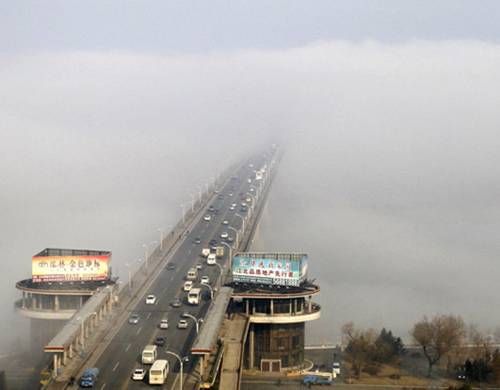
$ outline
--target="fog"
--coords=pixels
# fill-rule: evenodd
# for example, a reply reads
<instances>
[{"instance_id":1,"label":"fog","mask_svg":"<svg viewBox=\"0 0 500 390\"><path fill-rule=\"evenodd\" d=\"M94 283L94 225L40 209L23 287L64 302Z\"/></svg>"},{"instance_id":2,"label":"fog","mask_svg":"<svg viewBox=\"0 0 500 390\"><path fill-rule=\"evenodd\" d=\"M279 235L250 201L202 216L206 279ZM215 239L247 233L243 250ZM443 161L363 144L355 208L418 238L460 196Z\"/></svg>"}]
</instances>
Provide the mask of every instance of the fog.
<instances>
[{"instance_id":1,"label":"fog","mask_svg":"<svg viewBox=\"0 0 500 390\"><path fill-rule=\"evenodd\" d=\"M262 144L278 142L285 152L255 243L255 249L309 252L311 276L321 284L322 319L311 324L307 342L337 341L341 324L352 319L361 326L389 327L405 338L413 321L425 314L456 312L486 328L500 325L500 315L493 310L500 225L499 143L498 92L500 85L500 46L475 41L411 42L395 45L370 41L358 43L331 41L285 50L247 50L196 55L159 55L129 52L47 52L0 55L0 191L1 309L8 314L0 327L0 350L8 350L26 334L27 323L12 311L13 300L19 297L14 282L30 276L30 257L45 247L92 248L113 250L113 271L122 275L125 263L143 256L142 243L158 240L157 228L173 224L180 216L180 204L230 163Z\"/></svg>"}]
</instances>

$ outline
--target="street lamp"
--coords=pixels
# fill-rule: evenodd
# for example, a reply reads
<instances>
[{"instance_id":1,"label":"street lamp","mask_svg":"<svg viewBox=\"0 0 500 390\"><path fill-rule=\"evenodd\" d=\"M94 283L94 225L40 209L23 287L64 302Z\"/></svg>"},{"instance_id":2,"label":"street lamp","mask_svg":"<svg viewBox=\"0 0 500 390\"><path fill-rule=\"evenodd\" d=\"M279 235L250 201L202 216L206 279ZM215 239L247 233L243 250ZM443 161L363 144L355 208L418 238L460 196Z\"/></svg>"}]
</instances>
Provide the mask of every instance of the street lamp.
<instances>
[{"instance_id":1,"label":"street lamp","mask_svg":"<svg viewBox=\"0 0 500 390\"><path fill-rule=\"evenodd\" d=\"M232 226L228 226L228 229L233 230L236 234L236 247L240 246L239 245L239 231L233 227Z\"/></svg>"},{"instance_id":2,"label":"street lamp","mask_svg":"<svg viewBox=\"0 0 500 390\"><path fill-rule=\"evenodd\" d=\"M202 286L206 286L210 291L211 300L213 300L214 296L214 292L212 287L207 283L201 283ZM198 331L197 332L198 334Z\"/></svg>"},{"instance_id":3,"label":"street lamp","mask_svg":"<svg viewBox=\"0 0 500 390\"><path fill-rule=\"evenodd\" d=\"M165 353L173 356L179 361L180 367L180 374L179 389L182 390L183 388L183 363L189 361L189 357L185 356L187 357L182 358L177 354L171 351L166 350Z\"/></svg>"},{"instance_id":4,"label":"street lamp","mask_svg":"<svg viewBox=\"0 0 500 390\"><path fill-rule=\"evenodd\" d=\"M198 190L199 202L201 206L202 200L202 186L199 185L197 186Z\"/></svg>"},{"instance_id":5,"label":"street lamp","mask_svg":"<svg viewBox=\"0 0 500 390\"><path fill-rule=\"evenodd\" d=\"M160 234L160 250L163 250L163 244L164 236L164 232L162 228L158 228L157 230Z\"/></svg>"},{"instance_id":6,"label":"street lamp","mask_svg":"<svg viewBox=\"0 0 500 390\"><path fill-rule=\"evenodd\" d=\"M199 331L199 324L204 322L202 318L198 319L189 313L185 312L182 315L183 317L192 319L194 321L196 328L196 332L198 335Z\"/></svg>"},{"instance_id":7,"label":"street lamp","mask_svg":"<svg viewBox=\"0 0 500 390\"><path fill-rule=\"evenodd\" d=\"M150 254L149 253L149 247L150 245L154 245L158 242L155 241L151 241L149 245L148 244L144 244L142 245L145 249L145 260L146 268L148 268L148 259Z\"/></svg>"},{"instance_id":8,"label":"street lamp","mask_svg":"<svg viewBox=\"0 0 500 390\"><path fill-rule=\"evenodd\" d=\"M128 270L128 282L129 292L131 295L131 288L132 290L131 283L131 272L130 265L131 264L127 263L125 264Z\"/></svg>"},{"instance_id":9,"label":"street lamp","mask_svg":"<svg viewBox=\"0 0 500 390\"><path fill-rule=\"evenodd\" d=\"M183 202L180 206L182 209L182 220L184 226L185 223L185 205Z\"/></svg>"},{"instance_id":10,"label":"street lamp","mask_svg":"<svg viewBox=\"0 0 500 390\"><path fill-rule=\"evenodd\" d=\"M194 213L194 206L195 200L195 196L194 194L190 194L191 198L191 213Z\"/></svg>"},{"instance_id":11,"label":"street lamp","mask_svg":"<svg viewBox=\"0 0 500 390\"><path fill-rule=\"evenodd\" d=\"M218 281L219 288L222 284L223 270L223 268L219 263L215 262L214 264L219 268L220 272L219 277L219 283ZM224 244L223 242L222 244Z\"/></svg>"},{"instance_id":12,"label":"street lamp","mask_svg":"<svg viewBox=\"0 0 500 390\"><path fill-rule=\"evenodd\" d=\"M233 214L237 217L241 218L242 222L242 230L244 234L245 228L245 218L239 214L237 213Z\"/></svg>"}]
</instances>

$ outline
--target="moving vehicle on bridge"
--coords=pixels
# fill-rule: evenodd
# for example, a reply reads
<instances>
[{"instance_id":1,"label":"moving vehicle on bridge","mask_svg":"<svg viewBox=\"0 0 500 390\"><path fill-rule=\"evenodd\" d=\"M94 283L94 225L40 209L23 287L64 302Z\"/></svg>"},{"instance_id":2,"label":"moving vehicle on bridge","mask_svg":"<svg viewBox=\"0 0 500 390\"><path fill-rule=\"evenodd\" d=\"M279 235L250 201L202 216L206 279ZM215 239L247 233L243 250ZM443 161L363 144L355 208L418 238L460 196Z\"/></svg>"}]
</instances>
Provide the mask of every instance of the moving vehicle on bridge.
<instances>
[{"instance_id":1,"label":"moving vehicle on bridge","mask_svg":"<svg viewBox=\"0 0 500 390\"><path fill-rule=\"evenodd\" d=\"M167 379L169 370L169 364L167 360L160 359L155 361L149 371L149 384L164 384Z\"/></svg>"},{"instance_id":2,"label":"moving vehicle on bridge","mask_svg":"<svg viewBox=\"0 0 500 390\"><path fill-rule=\"evenodd\" d=\"M198 305L200 302L201 289L199 288L193 288L189 291L188 296L188 303L192 305Z\"/></svg>"},{"instance_id":3,"label":"moving vehicle on bridge","mask_svg":"<svg viewBox=\"0 0 500 390\"><path fill-rule=\"evenodd\" d=\"M146 345L142 353L142 364L153 364L156 359L157 355L157 346L155 345Z\"/></svg>"}]
</instances>

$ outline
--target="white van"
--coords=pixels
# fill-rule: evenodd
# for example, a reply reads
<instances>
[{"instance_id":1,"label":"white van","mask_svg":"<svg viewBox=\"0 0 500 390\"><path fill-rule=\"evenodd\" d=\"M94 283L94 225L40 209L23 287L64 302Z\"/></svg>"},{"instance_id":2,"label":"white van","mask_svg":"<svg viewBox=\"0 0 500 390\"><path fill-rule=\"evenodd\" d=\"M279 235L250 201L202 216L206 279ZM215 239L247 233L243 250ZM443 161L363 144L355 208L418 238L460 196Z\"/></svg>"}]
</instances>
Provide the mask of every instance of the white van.
<instances>
[{"instance_id":1,"label":"white van","mask_svg":"<svg viewBox=\"0 0 500 390\"><path fill-rule=\"evenodd\" d=\"M200 303L200 299L201 289L199 288L193 288L188 294L188 303L192 305L197 305Z\"/></svg>"},{"instance_id":2,"label":"white van","mask_svg":"<svg viewBox=\"0 0 500 390\"><path fill-rule=\"evenodd\" d=\"M186 292L190 291L193 286L193 281L189 280L187 281L185 281L183 288Z\"/></svg>"},{"instance_id":3,"label":"white van","mask_svg":"<svg viewBox=\"0 0 500 390\"><path fill-rule=\"evenodd\" d=\"M142 363L145 364L153 364L157 357L157 346L155 345L146 345L142 353Z\"/></svg>"},{"instance_id":4,"label":"white van","mask_svg":"<svg viewBox=\"0 0 500 390\"><path fill-rule=\"evenodd\" d=\"M208 255L207 260L207 265L214 265L216 262L216 254L214 253L212 253Z\"/></svg>"},{"instance_id":5,"label":"white van","mask_svg":"<svg viewBox=\"0 0 500 390\"><path fill-rule=\"evenodd\" d=\"M169 364L167 360L156 360L153 364L149 371L149 384L164 384L167 378L169 370Z\"/></svg>"}]
</instances>

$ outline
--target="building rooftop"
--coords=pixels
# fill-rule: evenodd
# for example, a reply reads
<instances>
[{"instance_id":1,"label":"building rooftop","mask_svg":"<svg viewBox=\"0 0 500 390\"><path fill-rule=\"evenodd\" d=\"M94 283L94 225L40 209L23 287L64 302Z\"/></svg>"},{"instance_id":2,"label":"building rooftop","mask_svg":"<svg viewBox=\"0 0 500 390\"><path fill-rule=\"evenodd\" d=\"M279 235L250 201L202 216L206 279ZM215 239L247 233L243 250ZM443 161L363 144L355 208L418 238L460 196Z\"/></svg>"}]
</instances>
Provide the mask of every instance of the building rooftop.
<instances>
[{"instance_id":1,"label":"building rooftop","mask_svg":"<svg viewBox=\"0 0 500 390\"><path fill-rule=\"evenodd\" d=\"M36 257L59 256L105 256L112 255L110 251L99 250L79 249L72 249L50 248L46 248L39 253L35 255Z\"/></svg>"},{"instance_id":2,"label":"building rooftop","mask_svg":"<svg viewBox=\"0 0 500 390\"><path fill-rule=\"evenodd\" d=\"M19 289L54 290L64 291L77 290L93 290L107 285L111 285L116 283L116 279L111 279L95 281L75 281L53 282L35 282L31 279L25 279L16 283L16 287Z\"/></svg>"}]
</instances>

